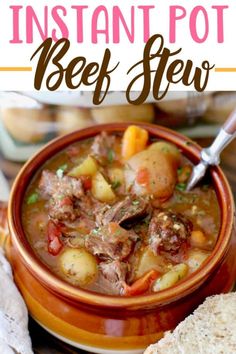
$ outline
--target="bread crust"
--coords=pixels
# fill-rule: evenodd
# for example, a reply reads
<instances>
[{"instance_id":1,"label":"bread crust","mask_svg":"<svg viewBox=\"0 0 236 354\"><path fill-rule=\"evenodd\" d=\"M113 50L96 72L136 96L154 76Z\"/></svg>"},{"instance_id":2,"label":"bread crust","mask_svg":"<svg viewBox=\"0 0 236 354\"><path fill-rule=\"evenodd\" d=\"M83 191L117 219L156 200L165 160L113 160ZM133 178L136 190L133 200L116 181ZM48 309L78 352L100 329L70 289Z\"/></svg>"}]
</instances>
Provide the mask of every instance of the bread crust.
<instances>
[{"instance_id":1,"label":"bread crust","mask_svg":"<svg viewBox=\"0 0 236 354\"><path fill-rule=\"evenodd\" d=\"M189 316L177 326L173 332L167 332L164 337L159 342L148 347L144 353L145 354L231 354L236 353L236 293L228 293L230 294L225 294L208 297L203 304L196 309L193 314Z\"/></svg>"}]
</instances>

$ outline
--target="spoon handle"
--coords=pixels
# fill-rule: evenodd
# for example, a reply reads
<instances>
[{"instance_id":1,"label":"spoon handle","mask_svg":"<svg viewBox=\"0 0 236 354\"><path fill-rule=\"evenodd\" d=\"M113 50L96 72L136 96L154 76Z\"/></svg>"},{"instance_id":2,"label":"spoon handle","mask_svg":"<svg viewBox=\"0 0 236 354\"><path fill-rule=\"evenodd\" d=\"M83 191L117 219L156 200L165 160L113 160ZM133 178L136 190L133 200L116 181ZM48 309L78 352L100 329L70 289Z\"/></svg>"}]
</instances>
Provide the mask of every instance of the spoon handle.
<instances>
[{"instance_id":1,"label":"spoon handle","mask_svg":"<svg viewBox=\"0 0 236 354\"><path fill-rule=\"evenodd\" d=\"M212 144L207 148L202 149L201 156L201 160L198 165L194 167L192 174L187 185L186 190L191 190L202 178L204 176L208 166L217 165L220 163L220 155L222 151L236 136L236 110L234 110L226 121L223 126L220 130Z\"/></svg>"},{"instance_id":2,"label":"spoon handle","mask_svg":"<svg viewBox=\"0 0 236 354\"><path fill-rule=\"evenodd\" d=\"M218 165L220 161L220 154L225 147L236 137L236 110L234 110L224 124L217 135L211 146L207 148L202 150L201 157L203 162L209 165Z\"/></svg>"},{"instance_id":3,"label":"spoon handle","mask_svg":"<svg viewBox=\"0 0 236 354\"><path fill-rule=\"evenodd\" d=\"M226 132L227 133L232 135L235 134L236 130L236 110L234 110L230 115L226 121L223 126L223 128Z\"/></svg>"}]
</instances>

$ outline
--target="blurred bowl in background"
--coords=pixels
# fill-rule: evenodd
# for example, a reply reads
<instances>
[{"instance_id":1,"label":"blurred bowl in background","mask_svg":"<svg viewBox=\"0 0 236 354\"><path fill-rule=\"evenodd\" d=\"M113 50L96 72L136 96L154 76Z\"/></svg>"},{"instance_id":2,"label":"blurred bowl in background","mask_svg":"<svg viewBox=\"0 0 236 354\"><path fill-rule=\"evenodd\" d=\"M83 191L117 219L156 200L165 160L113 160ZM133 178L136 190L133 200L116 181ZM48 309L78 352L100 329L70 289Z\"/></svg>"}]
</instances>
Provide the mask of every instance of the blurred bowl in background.
<instances>
[{"instance_id":1,"label":"blurred bowl in background","mask_svg":"<svg viewBox=\"0 0 236 354\"><path fill-rule=\"evenodd\" d=\"M152 97L148 96L148 103L140 105L128 105L123 92L112 92L107 95L105 104L98 106L92 105L92 92L83 92L65 92L45 93L26 92L22 93L0 92L0 148L5 158L14 161L25 161L51 139L77 130L103 123L128 122L128 121L150 123L166 126L176 130L184 128L191 128L184 133L194 137L195 125L198 132L204 131L214 135L218 126L211 129L214 124L222 124L228 114L236 105L236 93L207 92L202 94L194 92L169 92L162 101L154 102ZM204 124L203 130L197 128L200 124ZM206 124L210 125L206 130Z\"/></svg>"}]
</instances>

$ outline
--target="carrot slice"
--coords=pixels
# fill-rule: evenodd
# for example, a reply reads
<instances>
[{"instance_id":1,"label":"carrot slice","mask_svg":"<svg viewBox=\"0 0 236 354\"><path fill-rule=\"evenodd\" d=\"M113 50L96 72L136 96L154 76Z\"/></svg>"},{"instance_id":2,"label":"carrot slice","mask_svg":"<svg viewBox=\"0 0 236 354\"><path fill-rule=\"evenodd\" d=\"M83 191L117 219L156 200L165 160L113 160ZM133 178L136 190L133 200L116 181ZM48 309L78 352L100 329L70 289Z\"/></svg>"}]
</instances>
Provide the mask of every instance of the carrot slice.
<instances>
[{"instance_id":1,"label":"carrot slice","mask_svg":"<svg viewBox=\"0 0 236 354\"><path fill-rule=\"evenodd\" d=\"M200 230L196 230L191 232L190 240L191 244L192 245L196 247L200 247L201 248L205 246L207 242L207 239L203 232Z\"/></svg>"},{"instance_id":2,"label":"carrot slice","mask_svg":"<svg viewBox=\"0 0 236 354\"><path fill-rule=\"evenodd\" d=\"M137 280L130 286L125 283L124 286L124 292L123 294L127 296L131 296L138 295L144 293L149 289L151 285L161 274L157 271L153 269L149 271L143 276Z\"/></svg>"},{"instance_id":3,"label":"carrot slice","mask_svg":"<svg viewBox=\"0 0 236 354\"><path fill-rule=\"evenodd\" d=\"M125 130L122 141L122 156L124 160L127 160L137 153L145 149L147 145L148 137L148 132L144 129L134 125L131 125Z\"/></svg>"},{"instance_id":4,"label":"carrot slice","mask_svg":"<svg viewBox=\"0 0 236 354\"><path fill-rule=\"evenodd\" d=\"M187 182L190 176L192 171L192 167L188 165L186 165L178 169L178 183L183 183Z\"/></svg>"}]
</instances>

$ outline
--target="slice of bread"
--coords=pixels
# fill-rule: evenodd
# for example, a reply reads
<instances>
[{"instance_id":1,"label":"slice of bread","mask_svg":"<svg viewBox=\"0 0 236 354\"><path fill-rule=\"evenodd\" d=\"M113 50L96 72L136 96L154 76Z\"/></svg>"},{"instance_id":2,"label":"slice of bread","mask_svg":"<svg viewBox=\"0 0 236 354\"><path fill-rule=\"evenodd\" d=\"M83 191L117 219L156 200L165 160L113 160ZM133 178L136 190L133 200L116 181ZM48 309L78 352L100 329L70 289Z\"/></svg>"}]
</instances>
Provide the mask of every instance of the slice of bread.
<instances>
[{"instance_id":1,"label":"slice of bread","mask_svg":"<svg viewBox=\"0 0 236 354\"><path fill-rule=\"evenodd\" d=\"M192 315L188 316L185 320L180 323L173 332L167 332L163 338L159 342L148 347L144 354L236 354L236 293L230 293L228 294L218 295L207 298L204 303L197 308Z\"/></svg>"}]
</instances>

